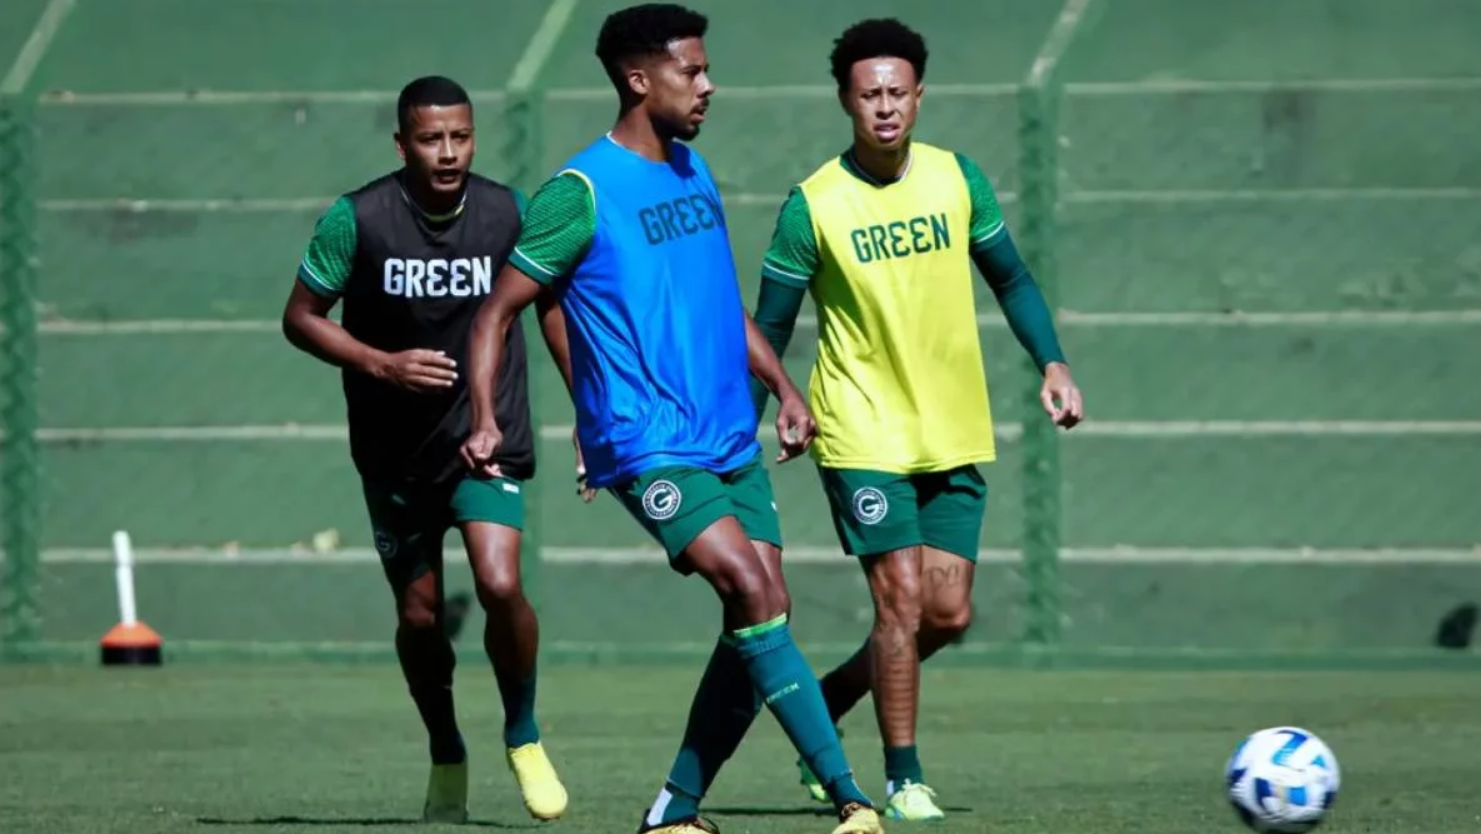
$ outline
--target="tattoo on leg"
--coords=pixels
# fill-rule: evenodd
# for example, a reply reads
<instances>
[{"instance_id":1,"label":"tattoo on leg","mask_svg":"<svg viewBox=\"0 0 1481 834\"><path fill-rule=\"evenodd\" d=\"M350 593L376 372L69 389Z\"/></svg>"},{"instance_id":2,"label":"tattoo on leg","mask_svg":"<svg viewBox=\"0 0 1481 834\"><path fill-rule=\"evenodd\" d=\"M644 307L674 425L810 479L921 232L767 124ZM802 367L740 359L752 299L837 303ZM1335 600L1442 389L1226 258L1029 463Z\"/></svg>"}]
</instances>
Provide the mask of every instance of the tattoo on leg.
<instances>
[{"instance_id":1,"label":"tattoo on leg","mask_svg":"<svg viewBox=\"0 0 1481 834\"><path fill-rule=\"evenodd\" d=\"M872 667L877 717L882 735L890 746L907 746L914 741L917 708L919 665L915 636L910 630L901 624L892 624L876 631L876 662Z\"/></svg>"},{"instance_id":2,"label":"tattoo on leg","mask_svg":"<svg viewBox=\"0 0 1481 834\"><path fill-rule=\"evenodd\" d=\"M931 590L938 590L952 588L962 583L965 575L965 569L963 565L958 564L945 567L932 567L925 569L924 578L927 588Z\"/></svg>"},{"instance_id":3,"label":"tattoo on leg","mask_svg":"<svg viewBox=\"0 0 1481 834\"><path fill-rule=\"evenodd\" d=\"M892 659L897 659L905 656L911 642L908 638L904 629L900 628L896 628L890 632L888 637L889 643L888 648L889 654Z\"/></svg>"}]
</instances>

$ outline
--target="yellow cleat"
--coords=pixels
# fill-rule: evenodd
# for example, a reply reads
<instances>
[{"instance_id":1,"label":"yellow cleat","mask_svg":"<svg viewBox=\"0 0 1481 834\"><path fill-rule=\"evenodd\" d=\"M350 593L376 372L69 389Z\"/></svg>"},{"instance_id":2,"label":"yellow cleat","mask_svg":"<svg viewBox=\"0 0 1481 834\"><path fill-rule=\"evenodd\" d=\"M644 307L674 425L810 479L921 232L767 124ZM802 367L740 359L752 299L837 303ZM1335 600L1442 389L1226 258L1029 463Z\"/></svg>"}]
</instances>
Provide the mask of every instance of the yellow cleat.
<instances>
[{"instance_id":1,"label":"yellow cleat","mask_svg":"<svg viewBox=\"0 0 1481 834\"><path fill-rule=\"evenodd\" d=\"M712 823L707 820L697 817L692 819L683 820L655 826L648 826L646 822L639 827L638 834L719 834L719 829Z\"/></svg>"},{"instance_id":2,"label":"yellow cleat","mask_svg":"<svg viewBox=\"0 0 1481 834\"><path fill-rule=\"evenodd\" d=\"M926 785L907 781L889 797L885 807L885 817L894 820L921 822L932 822L944 819L944 813L935 803L935 792Z\"/></svg>"},{"instance_id":3,"label":"yellow cleat","mask_svg":"<svg viewBox=\"0 0 1481 834\"><path fill-rule=\"evenodd\" d=\"M878 815L874 809L857 803L850 803L840 813L840 825L833 830L832 834L884 834L884 829Z\"/></svg>"},{"instance_id":4,"label":"yellow cleat","mask_svg":"<svg viewBox=\"0 0 1481 834\"><path fill-rule=\"evenodd\" d=\"M831 801L824 787L803 759L799 758L797 762L799 770L799 781L807 790L811 799L818 803L830 803Z\"/></svg>"},{"instance_id":5,"label":"yellow cleat","mask_svg":"<svg viewBox=\"0 0 1481 834\"><path fill-rule=\"evenodd\" d=\"M799 771L799 781L806 788L811 799L815 802L823 804L831 804L831 799L823 785L804 760L800 757L796 760ZM835 725L835 731L841 741L844 735L843 730Z\"/></svg>"},{"instance_id":6,"label":"yellow cleat","mask_svg":"<svg viewBox=\"0 0 1481 834\"><path fill-rule=\"evenodd\" d=\"M546 821L559 818L567 808L568 796L540 742L536 742L507 750L507 761L518 782L526 808L534 819Z\"/></svg>"},{"instance_id":7,"label":"yellow cleat","mask_svg":"<svg viewBox=\"0 0 1481 834\"><path fill-rule=\"evenodd\" d=\"M467 822L468 765L464 763L431 766L422 816L423 822L463 824Z\"/></svg>"}]
</instances>

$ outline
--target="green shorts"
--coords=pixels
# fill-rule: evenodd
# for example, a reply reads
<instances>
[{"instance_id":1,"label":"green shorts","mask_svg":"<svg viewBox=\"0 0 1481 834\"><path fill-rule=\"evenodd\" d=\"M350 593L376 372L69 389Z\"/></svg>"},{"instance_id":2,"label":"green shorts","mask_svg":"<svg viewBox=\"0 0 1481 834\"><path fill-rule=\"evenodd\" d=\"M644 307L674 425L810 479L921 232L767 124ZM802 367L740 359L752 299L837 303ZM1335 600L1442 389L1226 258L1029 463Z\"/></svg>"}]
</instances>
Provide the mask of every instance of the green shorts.
<instances>
[{"instance_id":1,"label":"green shorts","mask_svg":"<svg viewBox=\"0 0 1481 834\"><path fill-rule=\"evenodd\" d=\"M831 507L834 526L844 551L853 556L871 556L922 544L976 562L988 489L975 464L944 471L908 475L868 470L818 468Z\"/></svg>"},{"instance_id":2,"label":"green shorts","mask_svg":"<svg viewBox=\"0 0 1481 834\"><path fill-rule=\"evenodd\" d=\"M672 563L701 532L725 516L735 516L749 538L782 546L781 531L769 476L762 458L758 457L733 471L718 473L696 467L676 466L655 468L610 489L623 505L663 547ZM682 573L690 573L691 569L675 566Z\"/></svg>"},{"instance_id":3,"label":"green shorts","mask_svg":"<svg viewBox=\"0 0 1481 834\"><path fill-rule=\"evenodd\" d=\"M453 525L468 522L487 522L522 530L525 512L523 486L519 480L506 478L478 479L466 477L460 481L437 487L412 487L363 481L362 485L374 536L374 543L387 578L394 588L404 588L428 571L441 566L443 538Z\"/></svg>"}]
</instances>

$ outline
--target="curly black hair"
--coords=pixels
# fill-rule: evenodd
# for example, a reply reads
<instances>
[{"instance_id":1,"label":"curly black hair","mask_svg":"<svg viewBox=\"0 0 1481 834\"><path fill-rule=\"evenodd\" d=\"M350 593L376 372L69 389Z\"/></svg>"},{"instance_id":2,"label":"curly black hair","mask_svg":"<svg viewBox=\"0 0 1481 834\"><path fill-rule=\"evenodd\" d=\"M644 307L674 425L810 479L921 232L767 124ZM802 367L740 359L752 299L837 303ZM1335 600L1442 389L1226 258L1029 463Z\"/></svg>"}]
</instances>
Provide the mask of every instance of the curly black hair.
<instances>
[{"instance_id":1,"label":"curly black hair","mask_svg":"<svg viewBox=\"0 0 1481 834\"><path fill-rule=\"evenodd\" d=\"M896 18L872 18L853 24L836 40L830 58L831 71L840 91L848 88L853 65L859 61L880 57L892 57L904 60L912 65L918 83L924 82L928 53L924 37Z\"/></svg>"},{"instance_id":2,"label":"curly black hair","mask_svg":"<svg viewBox=\"0 0 1481 834\"><path fill-rule=\"evenodd\" d=\"M672 41L705 36L709 20L703 15L680 5L664 3L649 3L629 7L613 13L606 18L600 30L596 47L596 54L608 76L619 91L625 94L627 87L624 77L624 63L636 57L663 54Z\"/></svg>"},{"instance_id":3,"label":"curly black hair","mask_svg":"<svg viewBox=\"0 0 1481 834\"><path fill-rule=\"evenodd\" d=\"M408 129L411 122L411 113L414 108L426 106L441 106L445 107L466 104L471 108L471 102L466 91L461 85L449 78L442 76L425 76L414 80L405 85L399 94L397 104L397 114L398 128L404 132Z\"/></svg>"}]
</instances>

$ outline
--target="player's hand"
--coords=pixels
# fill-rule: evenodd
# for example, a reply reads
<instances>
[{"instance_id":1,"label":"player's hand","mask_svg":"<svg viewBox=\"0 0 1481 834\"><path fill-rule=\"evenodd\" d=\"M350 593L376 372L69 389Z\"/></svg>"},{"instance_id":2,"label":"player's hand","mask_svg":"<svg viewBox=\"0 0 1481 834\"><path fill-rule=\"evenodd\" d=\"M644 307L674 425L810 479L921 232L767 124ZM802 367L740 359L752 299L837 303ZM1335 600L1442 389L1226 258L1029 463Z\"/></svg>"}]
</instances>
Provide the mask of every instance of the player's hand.
<instances>
[{"instance_id":1,"label":"player's hand","mask_svg":"<svg viewBox=\"0 0 1481 834\"><path fill-rule=\"evenodd\" d=\"M492 459L495 452L502 442L502 434L496 425L490 425L476 428L461 446L460 453L466 466L476 475L499 478L502 474L500 468Z\"/></svg>"},{"instance_id":2,"label":"player's hand","mask_svg":"<svg viewBox=\"0 0 1481 834\"><path fill-rule=\"evenodd\" d=\"M577 492L584 503L590 503L596 495L596 490L588 485L586 477L586 470L577 433L573 428L572 438L573 446L575 450L576 467Z\"/></svg>"},{"instance_id":3,"label":"player's hand","mask_svg":"<svg viewBox=\"0 0 1481 834\"><path fill-rule=\"evenodd\" d=\"M1056 425L1068 429L1072 428L1083 420L1084 414L1082 394L1074 382L1067 366L1056 362L1049 365L1046 369L1040 395L1042 407Z\"/></svg>"},{"instance_id":4,"label":"player's hand","mask_svg":"<svg viewBox=\"0 0 1481 834\"><path fill-rule=\"evenodd\" d=\"M779 464L804 454L816 438L817 426L804 398L797 391L792 391L780 399L776 425L781 451L776 460Z\"/></svg>"},{"instance_id":5,"label":"player's hand","mask_svg":"<svg viewBox=\"0 0 1481 834\"><path fill-rule=\"evenodd\" d=\"M457 363L443 352L424 349L413 349L387 355L383 363L376 371L376 376L387 382L407 390L424 393L449 390L457 379Z\"/></svg>"}]
</instances>

